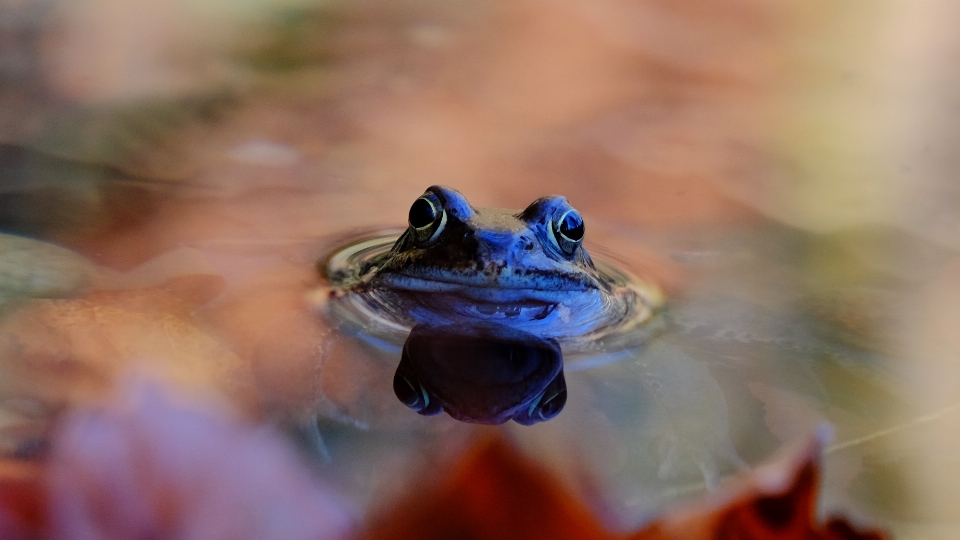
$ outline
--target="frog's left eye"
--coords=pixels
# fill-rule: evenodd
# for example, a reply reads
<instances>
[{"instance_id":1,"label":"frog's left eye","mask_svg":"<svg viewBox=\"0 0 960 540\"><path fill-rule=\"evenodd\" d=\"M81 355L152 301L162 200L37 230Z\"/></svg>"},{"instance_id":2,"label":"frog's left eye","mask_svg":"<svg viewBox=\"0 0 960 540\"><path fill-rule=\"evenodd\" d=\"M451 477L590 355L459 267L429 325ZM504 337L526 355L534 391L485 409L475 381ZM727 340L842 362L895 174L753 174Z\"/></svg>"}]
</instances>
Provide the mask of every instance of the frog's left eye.
<instances>
[{"instance_id":1,"label":"frog's left eye","mask_svg":"<svg viewBox=\"0 0 960 540\"><path fill-rule=\"evenodd\" d=\"M573 209L570 209L560 214L551 225L551 235L552 239L564 254L573 255L584 237L585 229L584 223L580 213Z\"/></svg>"},{"instance_id":2,"label":"frog's left eye","mask_svg":"<svg viewBox=\"0 0 960 540\"><path fill-rule=\"evenodd\" d=\"M408 219L411 231L417 243L424 244L432 242L440 233L446 225L447 217L438 197L429 191L416 200L410 208Z\"/></svg>"}]
</instances>

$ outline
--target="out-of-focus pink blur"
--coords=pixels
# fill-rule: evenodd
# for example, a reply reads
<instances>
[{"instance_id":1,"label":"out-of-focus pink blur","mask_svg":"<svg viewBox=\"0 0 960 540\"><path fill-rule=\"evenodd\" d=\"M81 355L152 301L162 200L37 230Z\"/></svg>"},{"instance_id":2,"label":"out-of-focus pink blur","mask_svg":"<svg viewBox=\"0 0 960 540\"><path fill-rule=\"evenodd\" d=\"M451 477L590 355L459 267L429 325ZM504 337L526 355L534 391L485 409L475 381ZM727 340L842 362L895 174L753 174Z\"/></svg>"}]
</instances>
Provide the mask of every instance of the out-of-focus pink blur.
<instances>
[{"instance_id":1,"label":"out-of-focus pink blur","mask_svg":"<svg viewBox=\"0 0 960 540\"><path fill-rule=\"evenodd\" d=\"M354 519L342 502L321 487L318 478L285 441L269 428L250 425L215 403L190 403L154 382L130 380L102 407L74 411L62 419L52 438L46 474L48 495L47 511L50 537L77 540L175 537L189 539L342 539L352 528Z\"/></svg>"}]
</instances>

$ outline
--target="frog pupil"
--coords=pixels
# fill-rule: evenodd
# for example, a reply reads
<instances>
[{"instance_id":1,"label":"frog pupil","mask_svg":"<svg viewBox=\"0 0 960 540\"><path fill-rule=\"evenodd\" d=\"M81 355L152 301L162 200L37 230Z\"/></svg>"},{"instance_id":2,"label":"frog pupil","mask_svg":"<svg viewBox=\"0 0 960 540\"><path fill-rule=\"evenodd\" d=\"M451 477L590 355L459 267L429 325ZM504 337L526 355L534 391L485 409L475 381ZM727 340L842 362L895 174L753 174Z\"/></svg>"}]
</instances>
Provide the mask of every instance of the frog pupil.
<instances>
[{"instance_id":1,"label":"frog pupil","mask_svg":"<svg viewBox=\"0 0 960 540\"><path fill-rule=\"evenodd\" d=\"M582 218L576 212L569 212L563 216L559 225L558 230L563 236L572 241L579 241L583 238L585 230L584 224Z\"/></svg>"},{"instance_id":2,"label":"frog pupil","mask_svg":"<svg viewBox=\"0 0 960 540\"><path fill-rule=\"evenodd\" d=\"M413 204L410 209L408 218L411 226L417 229L421 229L427 227L433 223L437 216L436 209L430 200L423 198L418 198Z\"/></svg>"}]
</instances>

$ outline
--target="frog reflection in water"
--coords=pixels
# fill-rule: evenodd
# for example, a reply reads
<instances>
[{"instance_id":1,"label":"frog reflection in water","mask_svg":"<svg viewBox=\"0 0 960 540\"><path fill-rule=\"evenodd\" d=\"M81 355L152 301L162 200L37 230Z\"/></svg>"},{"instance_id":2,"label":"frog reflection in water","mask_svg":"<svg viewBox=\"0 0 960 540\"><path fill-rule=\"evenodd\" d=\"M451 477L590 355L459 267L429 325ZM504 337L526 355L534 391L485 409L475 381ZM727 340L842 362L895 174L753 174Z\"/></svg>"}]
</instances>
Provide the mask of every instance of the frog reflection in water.
<instances>
[{"instance_id":1,"label":"frog reflection in water","mask_svg":"<svg viewBox=\"0 0 960 540\"><path fill-rule=\"evenodd\" d=\"M649 316L649 301L614 273L599 271L582 245L585 232L582 216L561 196L539 198L521 212L499 209L476 209L456 190L434 185L412 204L409 213L409 225L391 249L361 263L348 290L371 311L411 329L394 382L394 390L402 402L425 416L445 411L459 420L484 423L503 423L511 418L526 425L558 415L567 399L559 343L574 343L630 320L640 320Z\"/></svg>"}]
</instances>

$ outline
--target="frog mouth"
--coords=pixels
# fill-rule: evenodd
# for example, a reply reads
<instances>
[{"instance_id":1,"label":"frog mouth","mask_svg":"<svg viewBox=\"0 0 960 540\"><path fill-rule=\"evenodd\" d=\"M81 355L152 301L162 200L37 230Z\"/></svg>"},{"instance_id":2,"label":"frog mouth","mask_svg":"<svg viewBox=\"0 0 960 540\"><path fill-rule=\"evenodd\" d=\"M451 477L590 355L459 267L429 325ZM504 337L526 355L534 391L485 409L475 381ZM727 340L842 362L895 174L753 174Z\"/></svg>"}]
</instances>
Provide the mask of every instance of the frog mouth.
<instances>
[{"instance_id":1,"label":"frog mouth","mask_svg":"<svg viewBox=\"0 0 960 540\"><path fill-rule=\"evenodd\" d=\"M414 276L400 273L388 273L377 276L378 284L399 291L414 293L450 295L462 296L478 302L482 306L500 306L505 305L520 306L525 303L554 304L565 301L582 294L588 294L598 291L598 286L559 275L547 280L543 279L537 280L533 285L519 280L500 279L493 281L484 279L456 278L451 277L443 278Z\"/></svg>"}]
</instances>

